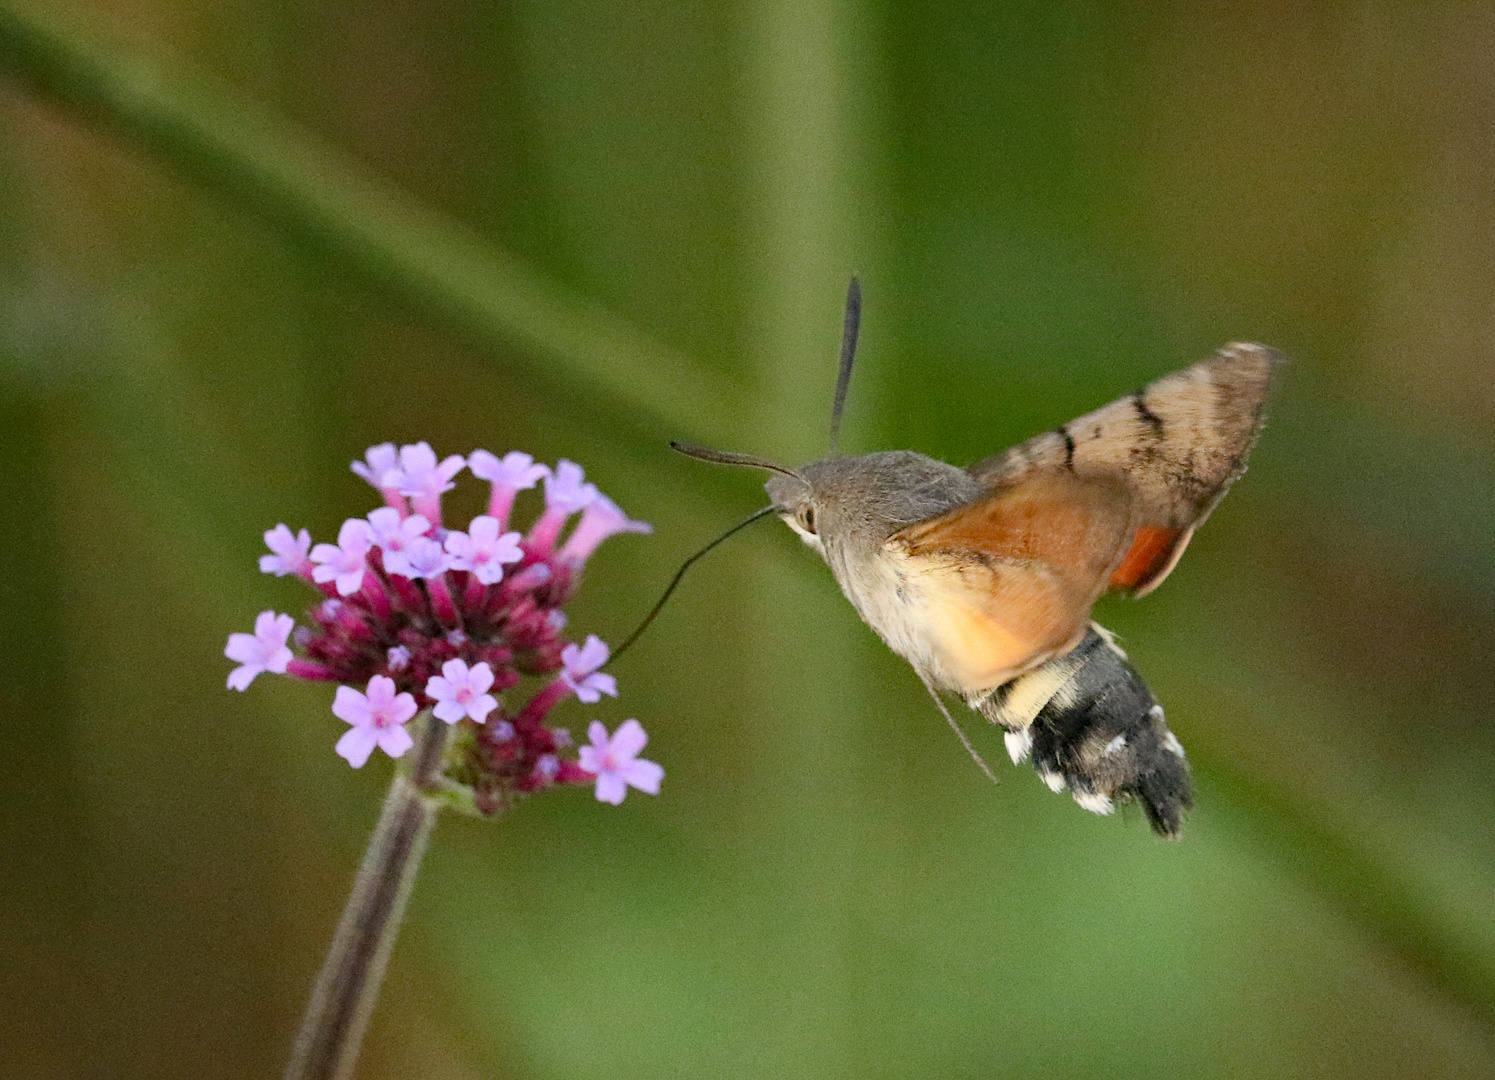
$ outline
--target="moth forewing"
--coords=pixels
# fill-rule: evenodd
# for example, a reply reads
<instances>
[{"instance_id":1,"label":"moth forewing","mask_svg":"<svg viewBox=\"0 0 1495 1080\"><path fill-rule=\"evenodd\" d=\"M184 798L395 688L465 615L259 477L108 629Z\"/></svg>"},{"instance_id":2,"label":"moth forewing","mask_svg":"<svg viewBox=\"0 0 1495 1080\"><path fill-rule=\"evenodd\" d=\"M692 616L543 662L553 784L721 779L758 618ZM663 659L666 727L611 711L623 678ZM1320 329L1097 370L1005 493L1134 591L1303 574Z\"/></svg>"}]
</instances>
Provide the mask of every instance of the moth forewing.
<instances>
[{"instance_id":1,"label":"moth forewing","mask_svg":"<svg viewBox=\"0 0 1495 1080\"><path fill-rule=\"evenodd\" d=\"M1085 619L1071 592L1050 567L994 560L985 562L939 553L903 557L906 608L897 631L884 635L892 645L897 637L910 640L912 650L931 657L922 673L937 686L969 696L994 688L1075 646L1084 632Z\"/></svg>"},{"instance_id":2,"label":"moth forewing","mask_svg":"<svg viewBox=\"0 0 1495 1080\"><path fill-rule=\"evenodd\" d=\"M1095 598L1118 563L1131 539L1137 516L1137 503L1127 486L1114 476L1098 475L1083 477L1067 473L1040 474L901 530L889 541L903 544L914 554L943 551L1010 559L1042 561L1057 570L1078 594Z\"/></svg>"},{"instance_id":3,"label":"moth forewing","mask_svg":"<svg viewBox=\"0 0 1495 1080\"><path fill-rule=\"evenodd\" d=\"M1085 631L1091 606L1105 588L1131 538L1136 508L1128 489L1111 479L1078 477L1068 474L1039 474L1013 488L971 502L901 530L887 541L888 551L902 557L909 617L915 618L943 662L933 681L968 697L989 690L1077 644Z\"/></svg>"},{"instance_id":4,"label":"moth forewing","mask_svg":"<svg viewBox=\"0 0 1495 1080\"><path fill-rule=\"evenodd\" d=\"M1065 472L1082 477L1121 476L1138 499L1138 529L1134 547L1120 563L1125 572L1111 586L1141 596L1154 589L1171 571L1189 540L1245 467L1247 456L1260 430L1263 404L1280 355L1263 346L1239 343L1226 346L1213 358L1164 377L1135 392L970 467L970 472L981 484L994 489L1010 487L1038 474Z\"/></svg>"}]
</instances>

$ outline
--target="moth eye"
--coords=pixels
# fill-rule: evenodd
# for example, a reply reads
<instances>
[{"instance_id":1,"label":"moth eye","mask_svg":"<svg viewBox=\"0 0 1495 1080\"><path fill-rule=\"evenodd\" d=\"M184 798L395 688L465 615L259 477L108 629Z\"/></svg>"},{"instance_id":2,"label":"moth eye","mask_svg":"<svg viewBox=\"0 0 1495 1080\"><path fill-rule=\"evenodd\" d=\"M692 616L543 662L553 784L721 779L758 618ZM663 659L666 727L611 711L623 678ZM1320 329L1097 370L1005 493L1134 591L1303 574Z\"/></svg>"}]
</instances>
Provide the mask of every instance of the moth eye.
<instances>
[{"instance_id":1,"label":"moth eye","mask_svg":"<svg viewBox=\"0 0 1495 1080\"><path fill-rule=\"evenodd\" d=\"M798 510L796 514L796 520L800 527L806 532L812 534L816 534L814 507L807 505Z\"/></svg>"}]
</instances>

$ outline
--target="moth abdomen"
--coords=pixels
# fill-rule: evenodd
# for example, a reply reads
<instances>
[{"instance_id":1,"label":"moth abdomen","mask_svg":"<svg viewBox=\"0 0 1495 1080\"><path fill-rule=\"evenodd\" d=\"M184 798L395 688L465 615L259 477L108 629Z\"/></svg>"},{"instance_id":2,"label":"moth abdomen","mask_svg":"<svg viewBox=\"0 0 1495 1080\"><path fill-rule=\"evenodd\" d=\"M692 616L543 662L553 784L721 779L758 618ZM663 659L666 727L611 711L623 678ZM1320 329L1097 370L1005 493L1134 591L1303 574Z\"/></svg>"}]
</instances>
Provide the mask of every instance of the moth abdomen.
<instances>
[{"instance_id":1,"label":"moth abdomen","mask_svg":"<svg viewBox=\"0 0 1495 1080\"><path fill-rule=\"evenodd\" d=\"M1069 788L1080 805L1098 814L1110 814L1116 802L1136 798L1157 834L1171 838L1178 834L1182 812L1192 806L1190 777L1182 746L1167 727L1162 708L1108 636L1093 624L1077 647L971 703L990 720L1007 728L1006 743L1015 762L1031 757L1036 771L1055 792Z\"/></svg>"}]
</instances>

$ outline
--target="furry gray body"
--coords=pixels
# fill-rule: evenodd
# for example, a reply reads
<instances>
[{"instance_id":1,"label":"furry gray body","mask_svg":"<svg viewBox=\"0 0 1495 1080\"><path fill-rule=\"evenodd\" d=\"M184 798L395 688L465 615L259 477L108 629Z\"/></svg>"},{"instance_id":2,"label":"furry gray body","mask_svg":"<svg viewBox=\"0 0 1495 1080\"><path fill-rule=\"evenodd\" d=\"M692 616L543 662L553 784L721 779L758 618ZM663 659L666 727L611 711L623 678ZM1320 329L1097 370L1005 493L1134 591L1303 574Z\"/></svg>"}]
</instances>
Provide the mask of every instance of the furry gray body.
<instances>
[{"instance_id":1,"label":"furry gray body","mask_svg":"<svg viewBox=\"0 0 1495 1080\"><path fill-rule=\"evenodd\" d=\"M985 489L966 471L911 451L886 451L863 456L822 459L798 470L805 482L775 474L765 486L789 527L824 558L851 604L894 651L908 660L927 683L952 691L968 691L940 664L923 629L917 583L910 580L884 546L889 537L907 526L935 516L980 496ZM808 529L804 517L807 511L814 514Z\"/></svg>"},{"instance_id":2,"label":"furry gray body","mask_svg":"<svg viewBox=\"0 0 1495 1080\"><path fill-rule=\"evenodd\" d=\"M1108 589L1143 596L1168 576L1195 531L1242 472L1262 422L1262 408L1278 355L1260 345L1239 344L964 470L909 451L823 459L766 484L775 508L796 533L823 556L849 600L867 623L935 690L959 692L970 706L1007 730L1007 747L1015 762L1031 756L1041 775L1056 790L1068 786L1085 808L1107 814L1115 799L1138 799L1158 834L1175 836L1181 811L1190 805L1189 779L1182 748L1166 726L1161 709L1109 636L1094 624L1062 622L1053 633L1042 630L1046 613L1076 613L1083 621L1096 597ZM988 552L969 530L919 563L918 535L950 524L937 518L967 503L978 528L1003 529L1003 517L982 518L982 499L1050 495L1047 509L1028 518L1048 541ZM1103 493L1084 493L1085 484L1125 493L1121 539L1103 543L1107 514L1117 510ZM836 407L842 401L855 338L856 288L852 288ZM1082 605L1053 583L1067 571L1095 588ZM1091 552L1102 562L1117 542L1116 562L1076 572ZM714 455L711 460L780 468L746 456ZM1008 506L1006 524L1022 519L1021 499ZM1071 498L1062 489L1072 481L1079 485Z\"/></svg>"}]
</instances>

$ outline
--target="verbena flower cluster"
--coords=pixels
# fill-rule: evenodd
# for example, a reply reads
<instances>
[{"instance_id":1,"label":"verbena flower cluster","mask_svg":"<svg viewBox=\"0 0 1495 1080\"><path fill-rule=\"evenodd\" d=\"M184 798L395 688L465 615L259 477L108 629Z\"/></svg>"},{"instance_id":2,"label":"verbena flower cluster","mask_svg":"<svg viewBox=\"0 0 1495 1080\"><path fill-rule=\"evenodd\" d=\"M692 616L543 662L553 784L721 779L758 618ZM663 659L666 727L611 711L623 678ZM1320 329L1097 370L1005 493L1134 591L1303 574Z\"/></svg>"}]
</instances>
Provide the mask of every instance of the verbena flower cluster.
<instances>
[{"instance_id":1,"label":"verbena flower cluster","mask_svg":"<svg viewBox=\"0 0 1495 1080\"><path fill-rule=\"evenodd\" d=\"M424 710L462 729L446 758L446 778L486 814L498 811L518 795L560 784L594 784L597 799L617 805L630 786L655 795L664 774L659 764L638 758L648 738L638 721L627 719L612 734L597 720L574 758L567 729L547 725L549 710L569 696L589 704L618 693L614 677L601 671L610 649L593 634L580 643L566 640L564 606L577 590L586 562L602 541L621 532L648 533L649 525L631 520L568 460L550 468L517 451L500 458L484 450L441 459L423 442L398 448L388 443L375 446L351 468L381 493L385 506L343 523L335 543L313 544L307 529L294 532L283 523L264 534L270 553L259 560L262 572L298 576L325 594L299 629L290 615L261 612L253 634L230 634L225 654L239 664L228 676L228 687L243 691L262 672L339 683L331 711L349 725L335 749L354 768L362 767L376 747L395 759L415 745L406 725ZM441 498L464 468L491 485L488 509L459 532L443 526ZM544 508L524 535L508 526L517 495L543 483ZM502 696L529 675L547 680L521 705L512 708Z\"/></svg>"}]
</instances>

